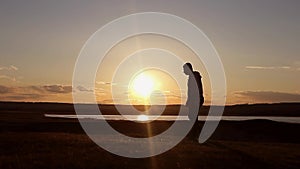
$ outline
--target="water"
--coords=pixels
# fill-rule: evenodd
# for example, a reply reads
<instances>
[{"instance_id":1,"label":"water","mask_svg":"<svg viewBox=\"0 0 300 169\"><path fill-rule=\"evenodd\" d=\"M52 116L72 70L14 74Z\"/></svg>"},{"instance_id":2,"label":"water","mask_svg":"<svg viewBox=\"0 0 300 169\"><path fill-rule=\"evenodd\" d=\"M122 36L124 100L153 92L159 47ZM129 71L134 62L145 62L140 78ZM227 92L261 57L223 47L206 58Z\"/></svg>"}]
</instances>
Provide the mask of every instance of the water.
<instances>
[{"instance_id":1,"label":"water","mask_svg":"<svg viewBox=\"0 0 300 169\"><path fill-rule=\"evenodd\" d=\"M131 120L129 121L146 122L155 120L158 121L187 121L189 117L185 116L179 116L165 115L161 116L153 115L71 115L51 114L45 114L45 117L54 118L59 118L80 119L84 119L105 120L115 120L117 121L122 120L126 121ZM208 116L210 117L204 116L199 116L198 119L200 121L212 121L216 120L233 121L257 120L259 119L270 120L280 122L292 123L296 123L300 124L300 117L289 117L267 116Z\"/></svg>"}]
</instances>

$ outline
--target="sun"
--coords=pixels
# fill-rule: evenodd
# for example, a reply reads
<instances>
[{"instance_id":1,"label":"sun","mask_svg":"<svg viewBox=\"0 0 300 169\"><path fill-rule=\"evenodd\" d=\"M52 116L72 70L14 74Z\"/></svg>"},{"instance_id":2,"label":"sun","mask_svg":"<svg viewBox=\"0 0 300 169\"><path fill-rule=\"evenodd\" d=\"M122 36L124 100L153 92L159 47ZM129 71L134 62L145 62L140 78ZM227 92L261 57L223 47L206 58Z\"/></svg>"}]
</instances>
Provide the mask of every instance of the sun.
<instances>
[{"instance_id":1,"label":"sun","mask_svg":"<svg viewBox=\"0 0 300 169\"><path fill-rule=\"evenodd\" d=\"M171 77L168 73L162 70L154 68L144 69L140 70L130 77L126 83L126 87L122 88L124 91L126 98L129 102L129 104L134 105L159 105L172 104L176 103L181 104L181 91L178 85L176 80Z\"/></svg>"},{"instance_id":2,"label":"sun","mask_svg":"<svg viewBox=\"0 0 300 169\"><path fill-rule=\"evenodd\" d=\"M132 83L132 91L138 96L145 98L150 96L154 89L154 81L152 77L146 74L142 73L138 75L134 78L134 79Z\"/></svg>"}]
</instances>

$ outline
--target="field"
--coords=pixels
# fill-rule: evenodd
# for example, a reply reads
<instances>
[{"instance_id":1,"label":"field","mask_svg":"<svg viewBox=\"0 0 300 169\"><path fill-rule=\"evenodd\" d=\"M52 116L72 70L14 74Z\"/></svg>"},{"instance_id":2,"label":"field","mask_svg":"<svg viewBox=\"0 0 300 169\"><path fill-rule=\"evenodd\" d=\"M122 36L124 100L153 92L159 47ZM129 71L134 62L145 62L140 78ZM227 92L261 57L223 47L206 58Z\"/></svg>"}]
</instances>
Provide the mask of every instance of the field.
<instances>
[{"instance_id":1,"label":"field","mask_svg":"<svg viewBox=\"0 0 300 169\"><path fill-rule=\"evenodd\" d=\"M206 168L210 169L219 168L268 168L273 169L280 168L285 169L292 168L296 169L300 168L300 138L299 134L300 128L300 124L282 123L265 120L255 120L235 122L227 121L222 121L213 135L205 144L199 144L186 139L169 151L157 156L149 158L136 159L121 157L110 153L96 145L84 132L77 120L71 119L53 119L43 117L44 113L73 113L69 105L16 103L1 103L0 118L0 168L7 169L14 168L70 168L74 169L81 168L178 168L186 169L191 168ZM127 135L137 137L147 137L147 124L121 121L110 121L109 123L117 130ZM169 122L151 122L152 135L161 133L173 123ZM112 107L103 107L109 112L113 112ZM117 146L119 140L113 140ZM242 105L244 110L249 105ZM255 109L249 107L255 114ZM278 111L277 104L275 110ZM296 103L292 106L298 106ZM173 107L168 109L177 109ZM234 110L236 113L240 110ZM103 135L104 140L107 137ZM268 110L267 114L271 114Z\"/></svg>"}]
</instances>

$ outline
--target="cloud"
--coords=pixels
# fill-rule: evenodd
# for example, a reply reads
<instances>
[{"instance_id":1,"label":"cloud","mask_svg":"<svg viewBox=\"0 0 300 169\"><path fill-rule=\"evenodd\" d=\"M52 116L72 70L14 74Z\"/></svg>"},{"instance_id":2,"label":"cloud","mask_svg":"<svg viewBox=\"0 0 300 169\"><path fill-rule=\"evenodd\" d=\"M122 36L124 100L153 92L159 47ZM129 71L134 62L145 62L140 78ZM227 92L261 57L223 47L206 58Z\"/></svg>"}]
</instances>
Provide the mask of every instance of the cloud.
<instances>
[{"instance_id":1,"label":"cloud","mask_svg":"<svg viewBox=\"0 0 300 169\"><path fill-rule=\"evenodd\" d=\"M289 66L282 66L277 68L281 69L291 69L291 67Z\"/></svg>"},{"instance_id":2,"label":"cloud","mask_svg":"<svg viewBox=\"0 0 300 169\"><path fill-rule=\"evenodd\" d=\"M57 84L53 85L42 85L22 86L8 86L0 85L0 100L5 101L47 101L51 100L56 101L60 101L68 97L70 100L70 95L72 91L72 86L68 85L62 85ZM69 100L64 100L67 101L71 101Z\"/></svg>"},{"instance_id":3,"label":"cloud","mask_svg":"<svg viewBox=\"0 0 300 169\"><path fill-rule=\"evenodd\" d=\"M7 96L6 99L11 100L21 100L23 101L29 99L34 99L32 98L37 99L39 99L44 97L44 95L39 94L35 94L25 93L24 94L12 95Z\"/></svg>"},{"instance_id":4,"label":"cloud","mask_svg":"<svg viewBox=\"0 0 300 169\"><path fill-rule=\"evenodd\" d=\"M10 92L12 90L10 88L2 85L0 85L0 94L5 94Z\"/></svg>"},{"instance_id":5,"label":"cloud","mask_svg":"<svg viewBox=\"0 0 300 169\"><path fill-rule=\"evenodd\" d=\"M7 71L17 71L18 69L16 66L12 65L8 66L0 66L0 71L6 70ZM0 75L0 79L4 79L9 80L15 82L17 82L16 78L8 75L2 75L4 74ZM10 72L6 72L6 74L8 73Z\"/></svg>"},{"instance_id":6,"label":"cloud","mask_svg":"<svg viewBox=\"0 0 300 169\"><path fill-rule=\"evenodd\" d=\"M88 89L82 86L78 86L76 89L79 91L84 92L93 92L93 90L92 89Z\"/></svg>"},{"instance_id":7,"label":"cloud","mask_svg":"<svg viewBox=\"0 0 300 169\"><path fill-rule=\"evenodd\" d=\"M96 84L101 85L116 85L116 83L107 82L101 81L97 81Z\"/></svg>"},{"instance_id":8,"label":"cloud","mask_svg":"<svg viewBox=\"0 0 300 169\"><path fill-rule=\"evenodd\" d=\"M28 99L36 99L41 97L41 94L35 92L30 88L32 87L28 87L10 86L5 86L1 85L0 88L0 100L5 101L25 101Z\"/></svg>"},{"instance_id":9,"label":"cloud","mask_svg":"<svg viewBox=\"0 0 300 169\"><path fill-rule=\"evenodd\" d=\"M1 66L0 69L1 70L13 71L17 71L18 69L16 66L12 65L8 66L7 67L5 66Z\"/></svg>"},{"instance_id":10,"label":"cloud","mask_svg":"<svg viewBox=\"0 0 300 169\"><path fill-rule=\"evenodd\" d=\"M278 67L270 66L247 66L244 68L248 69L261 70L269 70L282 69L286 69L287 70L292 68L289 66L276 66Z\"/></svg>"},{"instance_id":11,"label":"cloud","mask_svg":"<svg viewBox=\"0 0 300 169\"><path fill-rule=\"evenodd\" d=\"M17 71L18 69L16 66L12 65L10 66L10 70L12 70Z\"/></svg>"},{"instance_id":12,"label":"cloud","mask_svg":"<svg viewBox=\"0 0 300 169\"><path fill-rule=\"evenodd\" d=\"M42 88L49 92L56 93L71 93L72 91L72 86L56 85L46 85L41 87L44 87Z\"/></svg>"},{"instance_id":13,"label":"cloud","mask_svg":"<svg viewBox=\"0 0 300 169\"><path fill-rule=\"evenodd\" d=\"M249 102L253 102L251 101L258 102L300 102L300 93L287 93L283 92L265 91L238 91L233 94L240 99L249 100Z\"/></svg>"},{"instance_id":14,"label":"cloud","mask_svg":"<svg viewBox=\"0 0 300 169\"><path fill-rule=\"evenodd\" d=\"M5 79L15 82L17 81L15 77L11 77L6 75L0 75L0 79Z\"/></svg>"},{"instance_id":15,"label":"cloud","mask_svg":"<svg viewBox=\"0 0 300 169\"><path fill-rule=\"evenodd\" d=\"M41 93L45 93L45 91L43 87L41 86L26 86L28 87L23 87L23 88L28 90L31 91L31 90L34 91Z\"/></svg>"}]
</instances>

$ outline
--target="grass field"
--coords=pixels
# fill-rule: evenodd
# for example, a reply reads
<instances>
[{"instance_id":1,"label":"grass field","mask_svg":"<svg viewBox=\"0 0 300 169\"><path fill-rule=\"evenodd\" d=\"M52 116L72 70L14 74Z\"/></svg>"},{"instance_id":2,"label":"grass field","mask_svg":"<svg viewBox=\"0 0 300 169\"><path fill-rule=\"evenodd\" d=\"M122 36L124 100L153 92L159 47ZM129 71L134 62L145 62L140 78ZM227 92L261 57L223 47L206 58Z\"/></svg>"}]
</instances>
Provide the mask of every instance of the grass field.
<instances>
[{"instance_id":1,"label":"grass field","mask_svg":"<svg viewBox=\"0 0 300 169\"><path fill-rule=\"evenodd\" d=\"M172 149L164 153L154 157L137 159L122 157L109 153L98 146L85 134L77 120L58 119L44 118L44 111L29 111L15 110L5 111L3 107L0 113L0 168L5 169L56 168L84 169L91 168L126 168L130 169L135 168L177 168L188 169L201 168L205 169L224 168L252 168L287 169L291 168L300 169L300 138L299 134L300 128L299 124L282 123L265 120L257 120L236 122L222 121L213 135L205 144L199 144L186 139ZM111 121L110 124L117 130L129 136L142 137L146 136L146 124L130 122ZM154 122L150 124L154 135L163 131L172 124L169 122ZM111 140L117 145L120 140ZM102 135L105 141L106 135Z\"/></svg>"}]
</instances>

